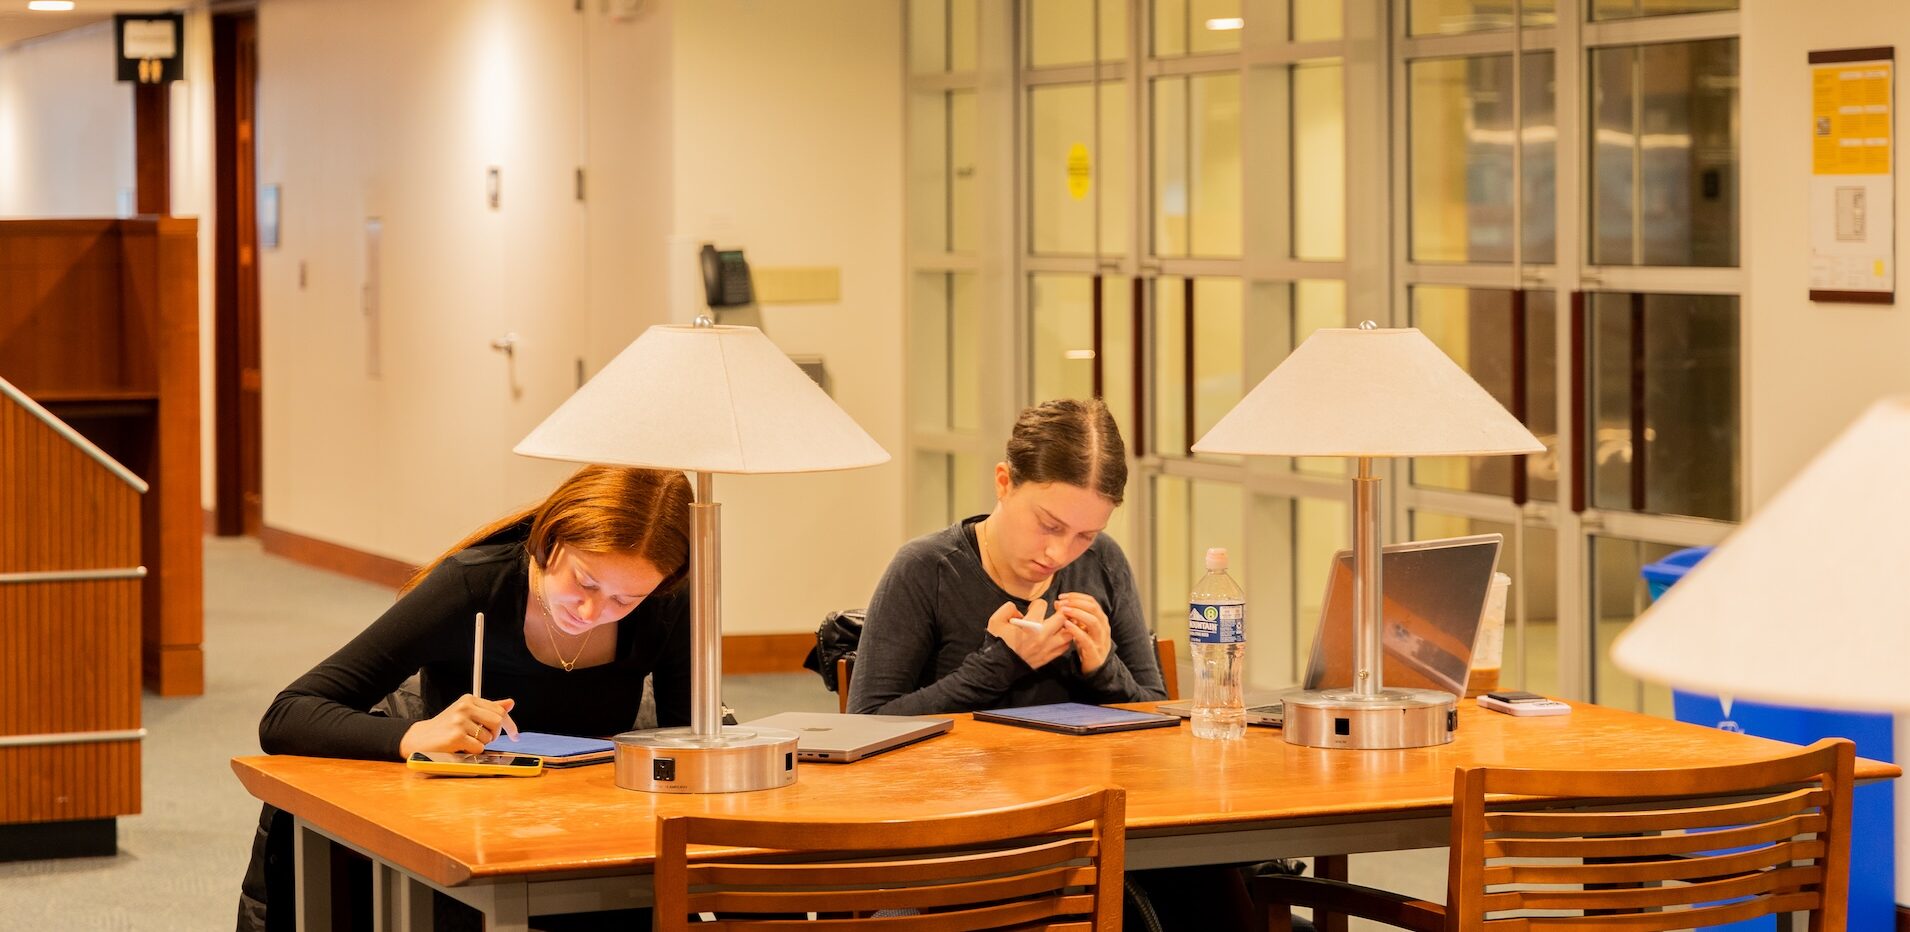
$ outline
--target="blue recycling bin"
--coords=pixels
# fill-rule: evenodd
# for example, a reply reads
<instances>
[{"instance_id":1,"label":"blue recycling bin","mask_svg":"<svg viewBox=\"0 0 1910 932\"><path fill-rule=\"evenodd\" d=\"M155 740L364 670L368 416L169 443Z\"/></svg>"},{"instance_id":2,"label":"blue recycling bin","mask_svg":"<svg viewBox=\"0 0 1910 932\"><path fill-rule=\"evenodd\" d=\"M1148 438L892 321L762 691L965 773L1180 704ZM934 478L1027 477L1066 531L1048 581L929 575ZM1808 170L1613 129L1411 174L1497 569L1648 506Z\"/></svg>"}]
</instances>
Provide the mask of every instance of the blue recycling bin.
<instances>
[{"instance_id":1,"label":"blue recycling bin","mask_svg":"<svg viewBox=\"0 0 1910 932\"><path fill-rule=\"evenodd\" d=\"M1889 714L1836 711L1736 700L1727 704L1717 696L1673 690L1675 719L1803 745L1831 736L1853 739L1858 755L1876 760L1894 761L1893 724ZM1895 891L1894 794L1889 782L1857 787L1854 796L1848 928L1855 930L1885 930L1895 928ZM1698 547L1679 551L1640 569L1654 601L1709 553L1712 548ZM1720 927L1735 930L1776 930L1775 916Z\"/></svg>"}]
</instances>

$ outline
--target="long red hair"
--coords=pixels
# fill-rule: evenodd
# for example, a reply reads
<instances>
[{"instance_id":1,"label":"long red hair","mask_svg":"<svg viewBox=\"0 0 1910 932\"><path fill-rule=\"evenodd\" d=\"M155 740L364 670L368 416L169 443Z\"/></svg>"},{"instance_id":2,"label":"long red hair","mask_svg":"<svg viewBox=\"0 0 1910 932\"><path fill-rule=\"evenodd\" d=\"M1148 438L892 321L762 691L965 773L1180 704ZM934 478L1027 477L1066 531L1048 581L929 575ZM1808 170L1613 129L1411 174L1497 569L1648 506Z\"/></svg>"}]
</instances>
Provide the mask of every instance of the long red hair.
<instances>
[{"instance_id":1,"label":"long red hair","mask_svg":"<svg viewBox=\"0 0 1910 932\"><path fill-rule=\"evenodd\" d=\"M658 592L674 591L687 576L690 552L690 508L694 493L684 474L676 471L591 465L582 468L554 490L542 503L502 517L484 526L417 571L400 592L409 591L448 557L529 519L531 524L526 546L530 558L543 570L558 546L594 553L634 553L665 575Z\"/></svg>"}]
</instances>

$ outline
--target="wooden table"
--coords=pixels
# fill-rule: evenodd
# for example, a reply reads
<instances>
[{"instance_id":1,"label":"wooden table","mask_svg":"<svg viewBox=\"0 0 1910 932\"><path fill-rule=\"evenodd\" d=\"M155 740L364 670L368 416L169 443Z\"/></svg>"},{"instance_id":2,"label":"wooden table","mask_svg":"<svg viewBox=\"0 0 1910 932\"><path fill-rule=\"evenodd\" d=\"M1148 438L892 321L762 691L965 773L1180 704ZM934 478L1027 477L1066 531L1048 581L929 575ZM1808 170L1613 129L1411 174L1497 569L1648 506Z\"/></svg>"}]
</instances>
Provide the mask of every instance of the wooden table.
<instances>
[{"instance_id":1,"label":"wooden table","mask_svg":"<svg viewBox=\"0 0 1910 932\"><path fill-rule=\"evenodd\" d=\"M1740 762L1782 754L1789 745L1582 703L1568 716L1515 718L1462 703L1458 739L1444 747L1394 751L1320 750L1287 745L1276 730L1252 728L1242 742L1196 741L1187 726L1075 738L959 717L949 735L849 765L801 764L796 784L776 790L722 795L651 795L618 788L610 765L551 771L535 779L430 779L395 763L270 756L234 758L233 767L250 794L297 817L300 928L329 928L329 844L340 843L367 855L375 864L374 911L383 927L412 928L428 915L431 888L484 911L492 929L522 930L530 915L648 905L656 818L665 813L882 820L911 818L1029 802L1095 783L1121 785L1127 790L1127 866L1134 869L1444 846L1447 840L1454 768L1474 764L1540 768L1668 768ZM1858 759L1859 781L1895 778L1897 766Z\"/></svg>"}]
</instances>

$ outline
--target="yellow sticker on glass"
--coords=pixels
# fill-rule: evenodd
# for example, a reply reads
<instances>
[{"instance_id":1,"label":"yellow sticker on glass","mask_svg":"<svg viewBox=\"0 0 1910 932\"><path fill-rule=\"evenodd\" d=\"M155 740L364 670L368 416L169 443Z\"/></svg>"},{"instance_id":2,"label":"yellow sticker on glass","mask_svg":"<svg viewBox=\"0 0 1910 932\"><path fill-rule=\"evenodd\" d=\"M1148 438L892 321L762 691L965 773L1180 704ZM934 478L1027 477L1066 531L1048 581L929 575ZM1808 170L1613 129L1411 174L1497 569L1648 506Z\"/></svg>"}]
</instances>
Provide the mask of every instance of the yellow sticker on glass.
<instances>
[{"instance_id":1,"label":"yellow sticker on glass","mask_svg":"<svg viewBox=\"0 0 1910 932\"><path fill-rule=\"evenodd\" d=\"M1072 145L1067 154L1066 167L1068 190L1074 200L1083 200L1089 192L1091 181L1091 167L1089 153L1085 144L1077 142Z\"/></svg>"}]
</instances>

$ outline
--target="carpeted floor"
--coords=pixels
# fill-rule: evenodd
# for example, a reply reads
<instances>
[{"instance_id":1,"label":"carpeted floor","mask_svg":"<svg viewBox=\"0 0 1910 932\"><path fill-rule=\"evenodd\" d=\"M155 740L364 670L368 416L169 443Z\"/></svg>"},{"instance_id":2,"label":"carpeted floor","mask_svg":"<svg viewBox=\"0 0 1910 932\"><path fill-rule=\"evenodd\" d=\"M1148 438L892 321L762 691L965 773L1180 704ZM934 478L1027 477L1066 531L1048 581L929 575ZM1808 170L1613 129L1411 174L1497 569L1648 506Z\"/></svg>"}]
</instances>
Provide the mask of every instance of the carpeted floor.
<instances>
[{"instance_id":1,"label":"carpeted floor","mask_svg":"<svg viewBox=\"0 0 1910 932\"><path fill-rule=\"evenodd\" d=\"M257 720L276 692L356 633L391 602L391 591L267 556L253 539L206 539L206 693L196 698L144 699L143 812L120 821L117 857L0 863L0 932L55 930L224 930L234 925L238 885L248 857L259 808L230 773L230 757L258 753ZM835 711L836 699L812 673L726 677L723 697L743 721L782 710ZM1443 897L1444 852L1436 851L1355 858L1354 879L1418 896Z\"/></svg>"}]
</instances>

